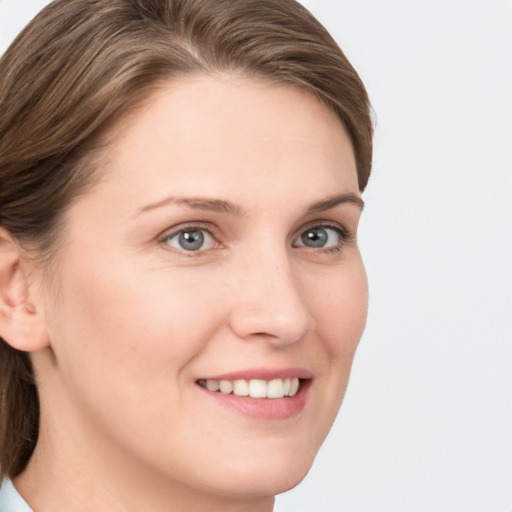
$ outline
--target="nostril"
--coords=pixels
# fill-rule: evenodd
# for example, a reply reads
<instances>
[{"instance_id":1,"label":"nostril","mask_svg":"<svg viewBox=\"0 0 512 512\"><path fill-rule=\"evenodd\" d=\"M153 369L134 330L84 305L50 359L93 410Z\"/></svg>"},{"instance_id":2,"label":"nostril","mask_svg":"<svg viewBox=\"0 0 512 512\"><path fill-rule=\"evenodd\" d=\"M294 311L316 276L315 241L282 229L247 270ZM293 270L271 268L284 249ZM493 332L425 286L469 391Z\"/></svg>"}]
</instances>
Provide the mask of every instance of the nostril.
<instances>
[{"instance_id":1,"label":"nostril","mask_svg":"<svg viewBox=\"0 0 512 512\"><path fill-rule=\"evenodd\" d=\"M233 332L240 338L250 340L259 340L266 341L275 345L284 345L296 342L303 338L306 333L311 328L312 322L311 316L304 306L299 301L285 306L273 306L271 300L268 304L264 304L260 307L238 306L231 312L230 325Z\"/></svg>"}]
</instances>

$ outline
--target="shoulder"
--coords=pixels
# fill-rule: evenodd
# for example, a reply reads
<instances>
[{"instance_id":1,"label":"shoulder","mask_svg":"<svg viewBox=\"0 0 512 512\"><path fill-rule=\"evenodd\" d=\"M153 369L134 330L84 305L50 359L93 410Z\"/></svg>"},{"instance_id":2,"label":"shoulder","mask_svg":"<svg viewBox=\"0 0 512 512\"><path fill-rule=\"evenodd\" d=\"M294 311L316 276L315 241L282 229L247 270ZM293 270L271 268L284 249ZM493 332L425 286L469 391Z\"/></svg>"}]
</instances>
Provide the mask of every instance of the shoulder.
<instances>
[{"instance_id":1,"label":"shoulder","mask_svg":"<svg viewBox=\"0 0 512 512\"><path fill-rule=\"evenodd\" d=\"M0 512L33 512L16 490L12 483L9 479L5 479L2 483L0 490Z\"/></svg>"}]
</instances>

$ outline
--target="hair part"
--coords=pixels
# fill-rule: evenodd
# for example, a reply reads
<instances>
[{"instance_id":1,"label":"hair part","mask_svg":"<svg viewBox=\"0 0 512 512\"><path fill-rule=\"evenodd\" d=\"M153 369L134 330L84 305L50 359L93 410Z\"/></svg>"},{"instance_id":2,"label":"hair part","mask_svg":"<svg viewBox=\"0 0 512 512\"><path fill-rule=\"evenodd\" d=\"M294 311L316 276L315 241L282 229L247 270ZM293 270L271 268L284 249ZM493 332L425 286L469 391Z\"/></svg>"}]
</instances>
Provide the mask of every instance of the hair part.
<instances>
[{"instance_id":1,"label":"hair part","mask_svg":"<svg viewBox=\"0 0 512 512\"><path fill-rule=\"evenodd\" d=\"M301 88L314 95L336 114L349 135L354 150L360 191L366 187L371 168L373 128L369 100L361 80L338 46L322 25L303 7L294 0L114 0L56 0L46 8L21 32L0 61L0 224L21 244L35 249L34 255L47 266L63 231L60 222L67 207L99 177L98 157L108 145L104 136L115 121L147 99L160 84L173 78L201 73L233 72ZM4 476L15 477L24 469L36 445L39 426L39 404L29 354L17 351L0 338L0 481Z\"/></svg>"}]
</instances>

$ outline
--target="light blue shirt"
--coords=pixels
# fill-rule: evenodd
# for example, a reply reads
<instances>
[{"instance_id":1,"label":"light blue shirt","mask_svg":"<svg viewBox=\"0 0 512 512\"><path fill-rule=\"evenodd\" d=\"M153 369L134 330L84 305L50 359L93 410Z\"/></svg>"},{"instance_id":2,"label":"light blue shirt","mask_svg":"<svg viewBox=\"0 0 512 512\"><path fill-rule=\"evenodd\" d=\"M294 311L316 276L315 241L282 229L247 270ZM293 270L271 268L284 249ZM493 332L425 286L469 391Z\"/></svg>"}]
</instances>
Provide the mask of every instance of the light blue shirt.
<instances>
[{"instance_id":1,"label":"light blue shirt","mask_svg":"<svg viewBox=\"0 0 512 512\"><path fill-rule=\"evenodd\" d=\"M9 479L5 479L2 484L0 491L0 512L33 512L32 510L18 493Z\"/></svg>"}]
</instances>

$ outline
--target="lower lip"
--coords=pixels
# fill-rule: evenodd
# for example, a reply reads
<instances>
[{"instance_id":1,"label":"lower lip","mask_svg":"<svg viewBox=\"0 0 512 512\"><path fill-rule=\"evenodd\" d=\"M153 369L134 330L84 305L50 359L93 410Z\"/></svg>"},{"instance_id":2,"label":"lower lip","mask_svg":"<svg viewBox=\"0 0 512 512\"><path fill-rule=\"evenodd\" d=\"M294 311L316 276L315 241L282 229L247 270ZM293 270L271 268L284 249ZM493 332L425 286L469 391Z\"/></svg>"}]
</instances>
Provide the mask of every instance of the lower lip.
<instances>
[{"instance_id":1,"label":"lower lip","mask_svg":"<svg viewBox=\"0 0 512 512\"><path fill-rule=\"evenodd\" d=\"M304 409L307 399L308 391L311 384L311 379L305 381L301 381L301 385L296 395L292 397L275 398L271 399L259 398L252 398L248 396L239 396L232 394L224 394L220 392L212 392L198 385L200 389L222 406L236 410L245 415L255 418L267 420L283 420L295 417Z\"/></svg>"}]
</instances>

